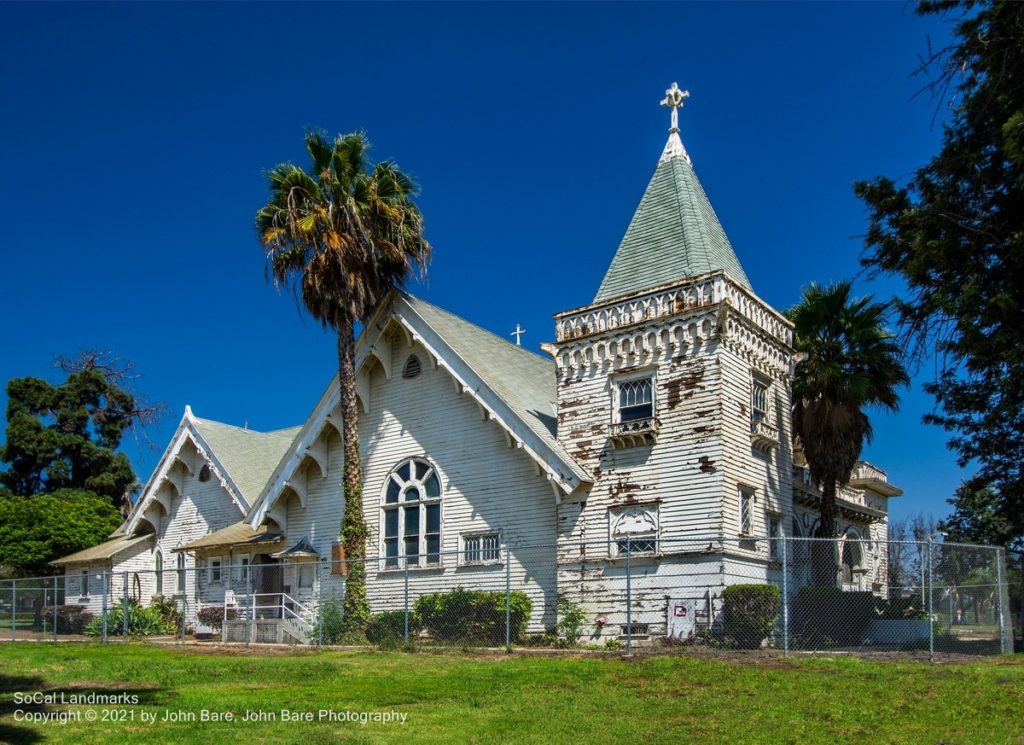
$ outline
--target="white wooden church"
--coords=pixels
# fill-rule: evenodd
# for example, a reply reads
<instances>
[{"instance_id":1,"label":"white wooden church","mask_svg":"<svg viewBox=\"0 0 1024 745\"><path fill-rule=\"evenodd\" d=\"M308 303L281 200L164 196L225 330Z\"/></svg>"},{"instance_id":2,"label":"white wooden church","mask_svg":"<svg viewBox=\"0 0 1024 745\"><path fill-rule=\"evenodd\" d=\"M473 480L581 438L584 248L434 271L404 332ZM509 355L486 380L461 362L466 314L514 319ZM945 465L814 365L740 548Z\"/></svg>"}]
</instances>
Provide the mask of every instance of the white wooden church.
<instances>
[{"instance_id":1,"label":"white wooden church","mask_svg":"<svg viewBox=\"0 0 1024 745\"><path fill-rule=\"evenodd\" d=\"M672 597L714 598L731 582L779 581L779 544L763 537L814 535L820 498L790 440L792 325L756 295L692 167L678 132L677 113L687 95L674 84L662 102L673 114L669 139L592 303L554 315L555 340L538 355L410 294L395 294L366 325L357 345L357 388L361 411L359 439L364 465L364 511L369 527L367 589L373 611L401 607L406 577L413 596L450 587L503 589L507 576L534 601L530 630L552 629L559 596L583 603L592 629L619 629L624 621L624 554L629 546L634 577L633 621L653 635L667 633ZM268 638L300 637L320 598L343 594L344 576L316 565L335 556L343 510L341 432L335 378L300 427L263 434L195 417L189 409L126 521L106 543L59 560L66 573L67 601L98 607L100 572L111 572L110 591L118 597L126 577L131 595L144 601L155 595L184 598L190 613L206 604L240 604L249 592L280 599L282 621ZM901 494L878 468L863 462L840 496L841 587L883 593L886 583L887 500ZM790 582L804 582L797 557Z\"/></svg>"}]
</instances>

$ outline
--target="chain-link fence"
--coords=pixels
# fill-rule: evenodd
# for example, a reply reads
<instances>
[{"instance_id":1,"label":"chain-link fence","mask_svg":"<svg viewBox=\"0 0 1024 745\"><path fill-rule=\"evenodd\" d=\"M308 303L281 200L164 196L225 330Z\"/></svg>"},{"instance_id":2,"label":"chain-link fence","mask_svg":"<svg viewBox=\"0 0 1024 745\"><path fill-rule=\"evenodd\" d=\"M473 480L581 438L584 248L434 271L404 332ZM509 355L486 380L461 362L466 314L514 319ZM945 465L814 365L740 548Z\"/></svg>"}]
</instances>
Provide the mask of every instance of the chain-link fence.
<instances>
[{"instance_id":1,"label":"chain-link fence","mask_svg":"<svg viewBox=\"0 0 1024 745\"><path fill-rule=\"evenodd\" d=\"M63 576L0 581L0 614L12 640L156 638L250 643L369 644L387 647L543 647L658 652L690 647L730 650L901 652L995 654L1012 651L1012 625L1004 551L999 548L949 543L738 536L669 537L639 532L613 541L507 546L494 533L462 537L460 552L443 552L428 541L395 546L387 555L359 560L327 560L313 550L278 554L242 554L236 549L195 557L195 565L166 570L69 568ZM346 603L346 587L363 578L366 603Z\"/></svg>"}]
</instances>

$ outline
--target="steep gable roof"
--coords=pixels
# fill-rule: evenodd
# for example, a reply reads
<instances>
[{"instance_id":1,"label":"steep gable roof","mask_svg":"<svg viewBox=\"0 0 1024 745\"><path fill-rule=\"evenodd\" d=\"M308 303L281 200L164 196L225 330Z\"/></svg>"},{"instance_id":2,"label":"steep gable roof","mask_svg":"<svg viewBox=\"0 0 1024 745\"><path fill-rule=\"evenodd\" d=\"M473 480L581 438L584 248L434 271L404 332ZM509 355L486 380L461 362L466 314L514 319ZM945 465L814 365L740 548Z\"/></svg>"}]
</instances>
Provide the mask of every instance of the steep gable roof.
<instances>
[{"instance_id":1,"label":"steep gable roof","mask_svg":"<svg viewBox=\"0 0 1024 745\"><path fill-rule=\"evenodd\" d=\"M377 348L385 344L384 329L396 322L404 333L424 346L438 366L446 370L491 418L504 429L510 442L523 449L560 493L569 493L582 483L590 483L592 479L563 448L556 438L555 394L556 378L554 363L538 356L427 302L406 293L395 293L365 326L357 343L356 356L357 376L370 359L390 360L390 354L382 354ZM332 414L339 404L338 379L335 375L269 480L247 517L250 526L258 527L273 509L276 501L307 456L311 455L326 425L340 430L341 423Z\"/></svg>"},{"instance_id":2,"label":"steep gable roof","mask_svg":"<svg viewBox=\"0 0 1024 745\"><path fill-rule=\"evenodd\" d=\"M147 509L156 502L161 504L166 512L170 510L166 497L161 495L161 489L166 482L180 492L181 487L180 478L175 477L175 464L180 463L192 470L184 447L189 444L188 452L196 453L207 462L243 516L248 511L300 428L296 427L264 433L239 428L194 416L190 407L186 406L184 414L168 446L125 520L111 536L129 535L135 532Z\"/></svg>"},{"instance_id":3,"label":"steep gable roof","mask_svg":"<svg viewBox=\"0 0 1024 745\"><path fill-rule=\"evenodd\" d=\"M250 505L255 502L273 471L300 430L299 426L268 432L259 432L205 419L194 417L196 427Z\"/></svg>"},{"instance_id":4,"label":"steep gable roof","mask_svg":"<svg viewBox=\"0 0 1024 745\"><path fill-rule=\"evenodd\" d=\"M717 270L723 270L746 289L751 289L748 279L695 173L690 160L677 133L673 132L654 173L598 290L594 302L637 292L651 287Z\"/></svg>"},{"instance_id":5,"label":"steep gable roof","mask_svg":"<svg viewBox=\"0 0 1024 745\"><path fill-rule=\"evenodd\" d=\"M531 430L541 438L568 463L575 463L563 449L556 436L556 369L553 361L539 356L453 314L414 296L406 295L405 300L479 376L493 392L508 404Z\"/></svg>"}]
</instances>

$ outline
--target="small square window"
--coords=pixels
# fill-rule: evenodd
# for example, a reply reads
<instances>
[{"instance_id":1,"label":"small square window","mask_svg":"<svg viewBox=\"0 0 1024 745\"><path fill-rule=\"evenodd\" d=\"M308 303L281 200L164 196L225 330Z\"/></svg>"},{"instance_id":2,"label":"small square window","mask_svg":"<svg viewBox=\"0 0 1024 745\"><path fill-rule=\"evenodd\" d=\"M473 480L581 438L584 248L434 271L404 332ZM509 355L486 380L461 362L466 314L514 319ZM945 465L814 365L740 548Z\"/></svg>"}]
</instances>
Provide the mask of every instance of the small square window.
<instances>
[{"instance_id":1,"label":"small square window","mask_svg":"<svg viewBox=\"0 0 1024 745\"><path fill-rule=\"evenodd\" d=\"M630 556L635 556L639 554L654 554L657 550L657 540L655 536L639 536L628 539L618 539L616 543L618 556L626 556L628 551Z\"/></svg>"},{"instance_id":2,"label":"small square window","mask_svg":"<svg viewBox=\"0 0 1024 745\"><path fill-rule=\"evenodd\" d=\"M493 563L500 561L500 537L498 532L468 536L464 537L464 563L471 564Z\"/></svg>"},{"instance_id":3,"label":"small square window","mask_svg":"<svg viewBox=\"0 0 1024 745\"><path fill-rule=\"evenodd\" d=\"M634 623L631 624L632 636L633 638L649 636L649 624L645 623ZM630 635L630 625L623 624L621 627L621 636L626 637Z\"/></svg>"}]
</instances>

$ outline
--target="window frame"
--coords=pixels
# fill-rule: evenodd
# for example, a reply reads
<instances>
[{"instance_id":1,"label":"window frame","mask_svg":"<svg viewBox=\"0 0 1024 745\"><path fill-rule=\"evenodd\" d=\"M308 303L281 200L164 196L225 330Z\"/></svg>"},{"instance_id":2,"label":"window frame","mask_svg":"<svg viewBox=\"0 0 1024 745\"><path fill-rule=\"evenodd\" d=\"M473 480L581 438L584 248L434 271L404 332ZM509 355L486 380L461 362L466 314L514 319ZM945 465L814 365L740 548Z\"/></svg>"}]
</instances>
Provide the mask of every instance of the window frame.
<instances>
[{"instance_id":1,"label":"window frame","mask_svg":"<svg viewBox=\"0 0 1024 745\"><path fill-rule=\"evenodd\" d=\"M83 569L80 574L80 597L90 597L89 576L90 573L88 569Z\"/></svg>"},{"instance_id":2,"label":"window frame","mask_svg":"<svg viewBox=\"0 0 1024 745\"><path fill-rule=\"evenodd\" d=\"M164 558L162 550L158 549L155 554L154 559L154 566L155 570L154 574L155 594L161 596L163 595L163 586Z\"/></svg>"},{"instance_id":3,"label":"window frame","mask_svg":"<svg viewBox=\"0 0 1024 745\"><path fill-rule=\"evenodd\" d=\"M610 551L611 558L623 558L627 555L626 546L628 542L630 558L659 556L661 548L660 537L660 503L654 502L621 506L613 506L608 509L608 523ZM654 523L654 529L633 533L616 533L616 526L628 510L642 510ZM651 543L650 548L637 548L635 544L646 544Z\"/></svg>"},{"instance_id":4,"label":"window frame","mask_svg":"<svg viewBox=\"0 0 1024 745\"><path fill-rule=\"evenodd\" d=\"M314 585L314 566L312 562L301 562L297 564L296 583L298 590L308 589L312 590ZM304 583L303 578L308 574L308 584Z\"/></svg>"},{"instance_id":5,"label":"window frame","mask_svg":"<svg viewBox=\"0 0 1024 745\"><path fill-rule=\"evenodd\" d=\"M613 383L613 423L620 424L637 421L653 420L656 412L656 370L648 369L624 375L615 377ZM649 402L624 406L622 400L625 386L634 386L646 382L649 387ZM651 411L645 416L634 416L624 420L622 414L624 409L637 409L648 405Z\"/></svg>"},{"instance_id":6,"label":"window frame","mask_svg":"<svg viewBox=\"0 0 1024 745\"><path fill-rule=\"evenodd\" d=\"M177 587L176 592L183 595L187 590L187 563L184 553L178 553L176 573L177 575Z\"/></svg>"},{"instance_id":7,"label":"window frame","mask_svg":"<svg viewBox=\"0 0 1024 745\"><path fill-rule=\"evenodd\" d=\"M783 516L780 514L770 512L766 514L767 520L768 545L769 560L776 562L781 561L781 556L780 543L784 538L782 527Z\"/></svg>"},{"instance_id":8,"label":"window frame","mask_svg":"<svg viewBox=\"0 0 1024 745\"><path fill-rule=\"evenodd\" d=\"M756 501L756 489L740 483L737 488L738 500L738 527L740 536L748 537L753 535L753 527L754 505Z\"/></svg>"},{"instance_id":9,"label":"window frame","mask_svg":"<svg viewBox=\"0 0 1024 745\"><path fill-rule=\"evenodd\" d=\"M459 554L461 566L482 566L498 564L502 564L503 547L500 530L488 530L469 533L464 533L461 537L462 546ZM493 547L484 546L484 540L493 539L494 543ZM474 550L470 548L470 541L480 543ZM470 551L476 552L478 558L470 559Z\"/></svg>"},{"instance_id":10,"label":"window frame","mask_svg":"<svg viewBox=\"0 0 1024 745\"><path fill-rule=\"evenodd\" d=\"M401 460L389 473L384 482L380 499L380 555L383 559L385 571L419 568L433 569L443 566L443 478L437 466L425 457L416 456ZM413 535L410 528L415 525L416 554L406 552ZM388 514L395 514L394 534L389 531ZM399 489L394 500L387 499L393 483ZM429 483L436 480L437 496L430 496ZM432 512L436 517L436 530L430 530ZM414 489L419 496L413 500L406 497ZM436 539L436 551L430 550L431 539ZM401 472L407 466L409 476L403 476ZM395 545L393 554L388 551L391 542ZM421 474L418 466L422 466L426 469Z\"/></svg>"},{"instance_id":11,"label":"window frame","mask_svg":"<svg viewBox=\"0 0 1024 745\"><path fill-rule=\"evenodd\" d=\"M224 578L224 571L223 573L224 564L222 556L212 556L207 559L207 580L210 585L219 584L223 584ZM216 571L216 577L213 576Z\"/></svg>"},{"instance_id":12,"label":"window frame","mask_svg":"<svg viewBox=\"0 0 1024 745\"><path fill-rule=\"evenodd\" d=\"M770 411L770 403L771 381L763 376L752 371L750 377L750 417L752 427L761 422L769 425L771 420ZM760 398L760 407L758 404Z\"/></svg>"}]
</instances>

